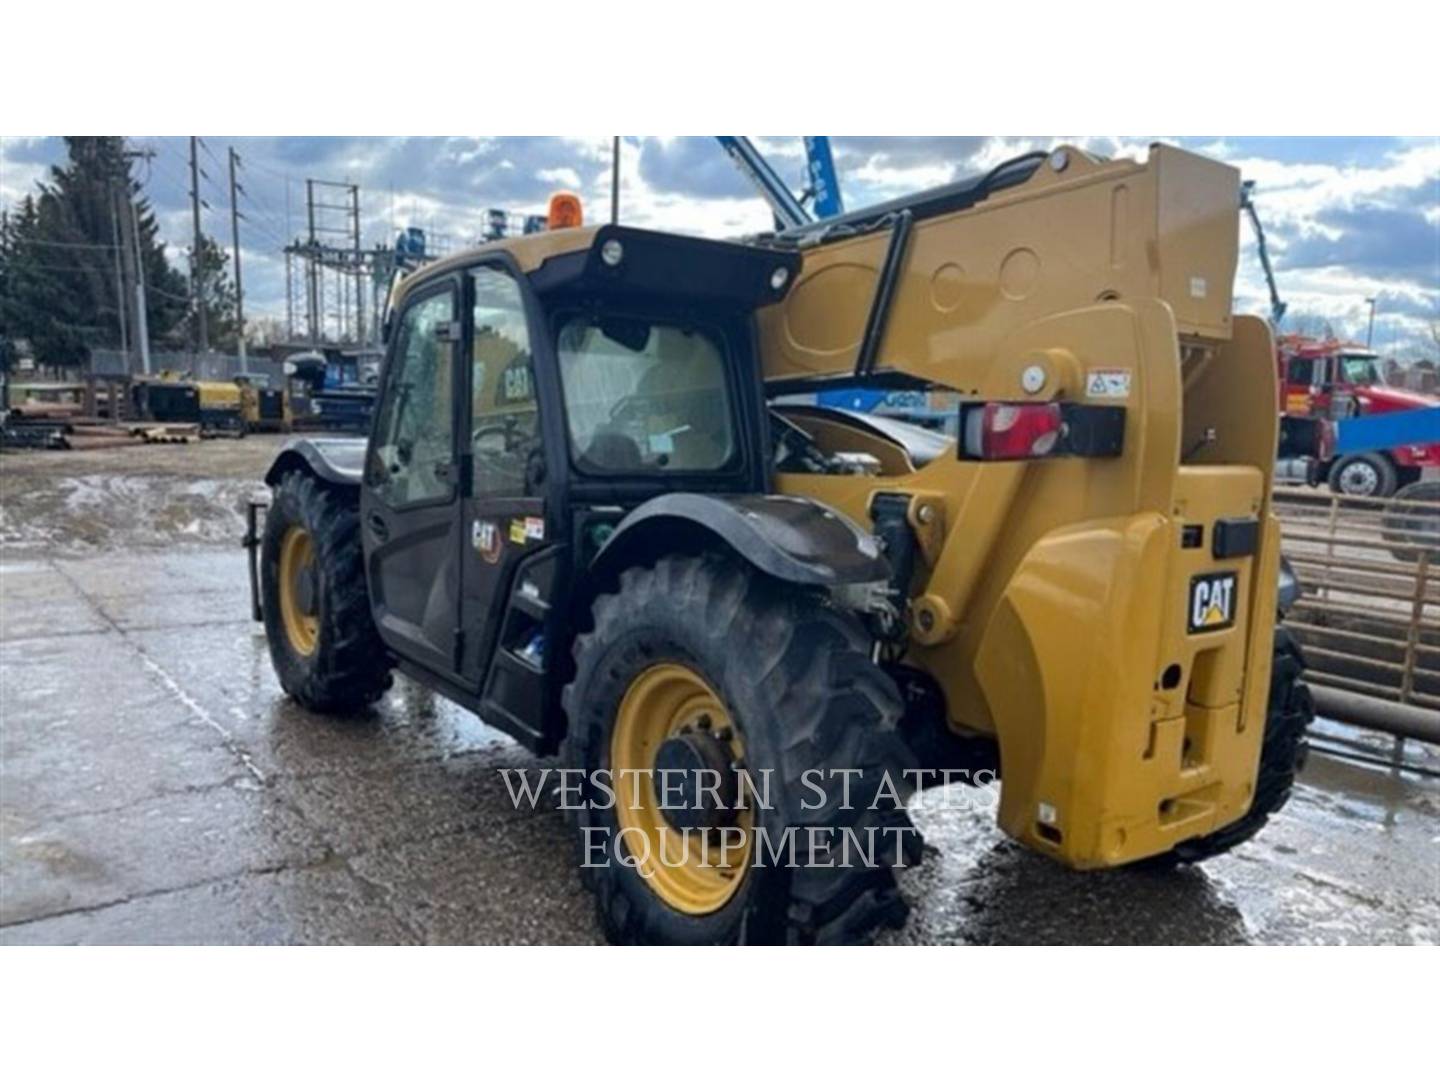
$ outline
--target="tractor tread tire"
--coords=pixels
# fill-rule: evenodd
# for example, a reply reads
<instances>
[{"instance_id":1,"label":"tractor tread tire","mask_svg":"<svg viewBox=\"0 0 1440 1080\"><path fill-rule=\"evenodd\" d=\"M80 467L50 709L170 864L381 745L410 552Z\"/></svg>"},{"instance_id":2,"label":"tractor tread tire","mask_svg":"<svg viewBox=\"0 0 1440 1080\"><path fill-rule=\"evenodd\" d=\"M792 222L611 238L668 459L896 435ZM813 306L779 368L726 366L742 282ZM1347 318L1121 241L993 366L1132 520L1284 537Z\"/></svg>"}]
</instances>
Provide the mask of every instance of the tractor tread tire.
<instances>
[{"instance_id":1,"label":"tractor tread tire","mask_svg":"<svg viewBox=\"0 0 1440 1080\"><path fill-rule=\"evenodd\" d=\"M1175 862L1191 864L1228 852L1257 835L1290 798L1297 774L1303 766L1307 750L1305 735L1315 715L1310 689L1299 680L1307 665L1299 646L1288 629L1278 626L1275 631L1275 647L1265 729L1253 801L1245 815L1214 833L1180 843L1173 852Z\"/></svg>"},{"instance_id":2,"label":"tractor tread tire","mask_svg":"<svg viewBox=\"0 0 1440 1080\"><path fill-rule=\"evenodd\" d=\"M1396 558L1408 562L1418 562L1422 547L1430 549L1430 566L1440 563L1440 523L1425 529L1426 520L1418 516L1423 513L1410 506L1402 510L1398 508L1388 509L1382 517L1382 532L1387 543L1396 545L1392 552ZM1435 504L1435 514L1440 517L1440 480L1420 480L1399 489L1394 496L1395 502L1426 502Z\"/></svg>"},{"instance_id":3,"label":"tractor tread tire","mask_svg":"<svg viewBox=\"0 0 1440 1080\"><path fill-rule=\"evenodd\" d=\"M593 628L575 639L575 677L562 696L570 727L562 752L567 769L609 768L609 742L617 706L635 673L663 660L689 661L718 690L742 731L747 766L771 770L770 813L762 813L757 830L830 826L877 838L874 862L858 859L850 866L808 866L798 838L799 867L751 862L746 881L724 907L709 916L686 916L668 907L636 873L612 859L581 869L583 883L595 894L602 930L613 943L866 943L880 928L903 926L909 907L896 888L895 867L919 863L924 846L903 805L913 780L915 760L897 732L903 704L894 682L871 659L870 639L854 618L820 599L713 554L699 557L666 557L653 567L625 570L618 591L596 598ZM579 835L585 826L615 826L614 813L582 806L571 812ZM801 805L818 799L800 780L806 773L826 791L824 806L811 810ZM849 809L842 808L842 768L851 772ZM892 788L900 798L876 797Z\"/></svg>"},{"instance_id":4,"label":"tractor tread tire","mask_svg":"<svg viewBox=\"0 0 1440 1080\"><path fill-rule=\"evenodd\" d=\"M262 610L272 661L284 691L310 710L329 714L356 714L380 698L392 684L391 661L374 624L366 582L357 499L352 492L325 483L310 473L296 470L287 473L276 487L266 521L261 551ZM315 652L308 658L292 650L280 615L278 565L282 537L292 524L307 529L314 545L319 585L319 636Z\"/></svg>"}]
</instances>

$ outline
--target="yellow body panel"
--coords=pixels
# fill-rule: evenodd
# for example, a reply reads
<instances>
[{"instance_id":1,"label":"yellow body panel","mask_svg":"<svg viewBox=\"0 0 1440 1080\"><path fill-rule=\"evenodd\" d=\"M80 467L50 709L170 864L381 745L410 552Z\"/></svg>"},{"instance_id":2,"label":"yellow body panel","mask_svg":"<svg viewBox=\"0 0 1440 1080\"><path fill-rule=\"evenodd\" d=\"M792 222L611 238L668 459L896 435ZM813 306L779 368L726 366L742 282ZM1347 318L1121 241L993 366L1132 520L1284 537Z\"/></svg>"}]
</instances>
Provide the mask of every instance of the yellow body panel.
<instances>
[{"instance_id":1,"label":"yellow body panel","mask_svg":"<svg viewBox=\"0 0 1440 1080\"><path fill-rule=\"evenodd\" d=\"M463 250L430 263L399 281L392 292L389 302L391 308L398 308L406 296L417 287L458 269L469 267L490 252L505 252L513 258L523 273L531 273L551 257L589 248L599 227L567 228L524 235L495 241Z\"/></svg>"},{"instance_id":2,"label":"yellow body panel","mask_svg":"<svg viewBox=\"0 0 1440 1080\"><path fill-rule=\"evenodd\" d=\"M1238 174L1228 167L1168 148L1155 148L1146 164L1094 161L1070 150L1063 171L1044 164L1034 177L971 208L916 223L877 364L981 400L1064 400L1125 406L1125 449L1119 458L976 463L945 455L916 470L884 463L878 476L777 475L778 490L813 497L866 524L876 492L904 493L928 510L912 597L908 663L932 673L944 692L955 731L995 735L1003 776L1000 823L1009 834L1076 867L1111 865L1153 855L1240 818L1251 803L1268 693L1279 534L1268 507L1278 426L1273 348L1263 321L1229 314L1238 239ZM883 231L810 251L790 299L761 315L763 365L768 378L850 373L888 234ZM1187 611L1194 575L1227 571L1238 576L1233 626L1189 633ZM1259 518L1261 539L1255 555L1216 560L1210 543L1220 518ZM1096 372L1124 372L1125 392L1095 386ZM1041 388L1027 392L1021 374L1039 368ZM1203 529L1199 546L1183 546L1186 525Z\"/></svg>"},{"instance_id":3,"label":"yellow body panel","mask_svg":"<svg viewBox=\"0 0 1440 1080\"><path fill-rule=\"evenodd\" d=\"M1076 150L1066 150L1063 172L1045 163L1029 182L993 194L973 208L916 222L877 365L972 393L981 360L1018 328L1051 314L1110 299L1156 298L1168 304L1181 334L1218 338L1229 336L1238 226L1238 172L1229 166L1162 145L1144 165L1128 161L1098 162ZM890 233L882 230L807 251L805 266L784 301L759 313L767 378L851 373Z\"/></svg>"},{"instance_id":4,"label":"yellow body panel","mask_svg":"<svg viewBox=\"0 0 1440 1080\"><path fill-rule=\"evenodd\" d=\"M240 391L240 405L242 421L251 429L271 429L285 431L290 430L293 420L289 391L281 389L281 416L277 418L262 417L261 412L261 389L247 381L236 381Z\"/></svg>"},{"instance_id":5,"label":"yellow body panel","mask_svg":"<svg viewBox=\"0 0 1440 1080\"><path fill-rule=\"evenodd\" d=\"M200 408L205 409L220 409L240 411L242 402L241 387L233 382L209 381L197 381L195 384L199 393Z\"/></svg>"}]
</instances>

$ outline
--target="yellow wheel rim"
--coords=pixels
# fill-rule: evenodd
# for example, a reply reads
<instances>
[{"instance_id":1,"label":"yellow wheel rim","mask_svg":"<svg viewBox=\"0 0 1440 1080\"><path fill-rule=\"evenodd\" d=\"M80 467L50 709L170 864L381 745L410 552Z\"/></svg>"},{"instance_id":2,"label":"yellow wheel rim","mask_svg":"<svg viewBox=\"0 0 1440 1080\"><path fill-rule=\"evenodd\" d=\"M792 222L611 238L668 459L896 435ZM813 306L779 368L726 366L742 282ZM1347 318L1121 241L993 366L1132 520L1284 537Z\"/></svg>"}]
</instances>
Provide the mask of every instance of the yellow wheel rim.
<instances>
[{"instance_id":1,"label":"yellow wheel rim","mask_svg":"<svg viewBox=\"0 0 1440 1080\"><path fill-rule=\"evenodd\" d=\"M303 601L306 591L302 584L302 576L314 573L314 545L308 530L292 525L282 537L279 562L279 589L280 611L287 638L292 649L301 656L311 656L316 650L319 632L319 619L315 612L316 598L312 595L308 606Z\"/></svg>"},{"instance_id":2,"label":"yellow wheel rim","mask_svg":"<svg viewBox=\"0 0 1440 1080\"><path fill-rule=\"evenodd\" d=\"M699 673L680 663L662 663L643 670L632 682L620 703L611 742L611 761L621 839L641 878L669 906L688 915L706 915L725 906L743 882L750 859L755 810L745 805L722 839L719 830L680 830L669 823L662 810L653 772L659 747L670 736L699 727L727 742L736 761L744 760L740 734L717 694Z\"/></svg>"}]
</instances>

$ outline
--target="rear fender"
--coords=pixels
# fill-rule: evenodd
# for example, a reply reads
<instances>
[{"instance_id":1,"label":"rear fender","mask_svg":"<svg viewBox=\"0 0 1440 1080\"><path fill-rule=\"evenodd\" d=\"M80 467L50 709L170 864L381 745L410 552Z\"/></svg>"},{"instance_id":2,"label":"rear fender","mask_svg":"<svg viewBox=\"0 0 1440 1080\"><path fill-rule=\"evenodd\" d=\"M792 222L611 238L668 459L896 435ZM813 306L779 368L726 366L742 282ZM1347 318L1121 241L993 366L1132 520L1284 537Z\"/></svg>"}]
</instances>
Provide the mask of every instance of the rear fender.
<instances>
[{"instance_id":1,"label":"rear fender","mask_svg":"<svg viewBox=\"0 0 1440 1080\"><path fill-rule=\"evenodd\" d=\"M735 496L671 493L646 501L625 517L593 560L591 574L602 580L619 573L625 566L645 563L684 547L676 543L683 536L691 547L727 549L766 575L795 585L834 588L883 584L888 580L889 567L874 537L841 514L806 498L774 495L741 495Z\"/></svg>"}]
</instances>

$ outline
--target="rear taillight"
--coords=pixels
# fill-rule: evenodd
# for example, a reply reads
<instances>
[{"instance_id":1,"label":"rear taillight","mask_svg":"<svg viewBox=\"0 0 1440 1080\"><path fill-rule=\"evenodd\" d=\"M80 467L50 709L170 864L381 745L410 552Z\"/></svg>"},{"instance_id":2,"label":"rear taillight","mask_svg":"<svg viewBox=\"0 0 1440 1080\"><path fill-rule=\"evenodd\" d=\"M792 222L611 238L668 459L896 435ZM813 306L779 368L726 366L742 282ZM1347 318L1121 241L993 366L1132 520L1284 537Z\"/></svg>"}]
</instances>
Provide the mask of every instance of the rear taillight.
<instances>
[{"instance_id":1,"label":"rear taillight","mask_svg":"<svg viewBox=\"0 0 1440 1080\"><path fill-rule=\"evenodd\" d=\"M965 430L966 451L971 456L988 460L1000 460L1045 457L1054 451L1061 434L1063 422L1058 404L1014 404L987 402L982 408L971 412Z\"/></svg>"},{"instance_id":2,"label":"rear taillight","mask_svg":"<svg viewBox=\"0 0 1440 1080\"><path fill-rule=\"evenodd\" d=\"M957 451L961 458L992 461L1023 460L1065 456L1110 457L1119 455L1123 450L1124 408L1119 406L1098 406L1059 402L1040 403L966 402L960 406L960 438Z\"/></svg>"}]
</instances>

